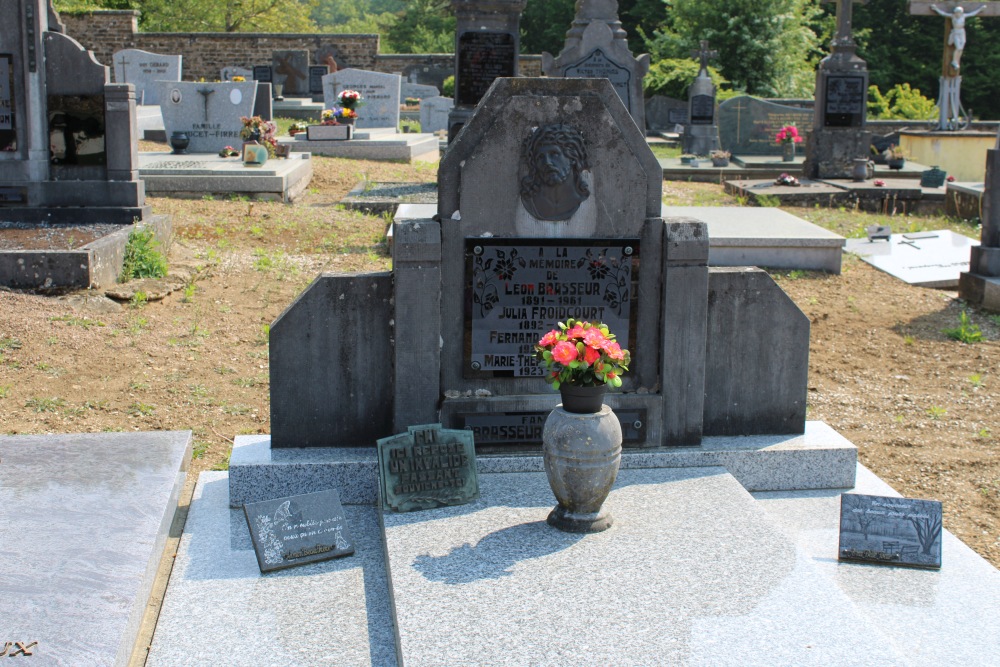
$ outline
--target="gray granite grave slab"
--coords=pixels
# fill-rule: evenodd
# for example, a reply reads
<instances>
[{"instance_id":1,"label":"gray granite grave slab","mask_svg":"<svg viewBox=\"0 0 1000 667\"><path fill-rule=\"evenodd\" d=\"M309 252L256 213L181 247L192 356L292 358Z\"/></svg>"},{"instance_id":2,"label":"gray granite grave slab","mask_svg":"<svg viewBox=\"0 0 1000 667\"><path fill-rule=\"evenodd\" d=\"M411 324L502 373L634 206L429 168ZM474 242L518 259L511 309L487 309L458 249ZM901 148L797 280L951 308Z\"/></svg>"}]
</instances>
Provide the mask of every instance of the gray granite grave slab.
<instances>
[{"instance_id":1,"label":"gray granite grave slab","mask_svg":"<svg viewBox=\"0 0 1000 667\"><path fill-rule=\"evenodd\" d=\"M191 432L182 432L77 434L50 436L0 436L0 533L6 537L0 544L0 642L38 642L26 664L53 665L128 665L177 505L191 453Z\"/></svg>"},{"instance_id":2,"label":"gray granite grave slab","mask_svg":"<svg viewBox=\"0 0 1000 667\"><path fill-rule=\"evenodd\" d=\"M139 172L146 184L146 191L160 195L182 197L206 194L243 195L255 198L288 202L298 197L306 188L311 180L312 164L309 153L292 152L288 159L270 159L261 167L246 167L239 158L223 158L214 154L194 154L176 155L164 152L145 152L140 155Z\"/></svg>"},{"instance_id":3,"label":"gray granite grave slab","mask_svg":"<svg viewBox=\"0 0 1000 667\"><path fill-rule=\"evenodd\" d=\"M123 49L113 54L114 82L119 83L128 83L135 86L137 104L148 105L159 105L162 100L161 88L156 83L160 81L176 82L181 80L183 55L174 55L158 54L136 49Z\"/></svg>"},{"instance_id":4,"label":"gray granite grave slab","mask_svg":"<svg viewBox=\"0 0 1000 667\"><path fill-rule=\"evenodd\" d=\"M273 84L283 85L282 95L306 95L310 94L309 85L309 50L277 50L272 52L272 68Z\"/></svg>"},{"instance_id":5,"label":"gray granite grave slab","mask_svg":"<svg viewBox=\"0 0 1000 667\"><path fill-rule=\"evenodd\" d=\"M704 221L708 226L710 242L709 264L713 266L763 266L776 268L818 270L839 274L845 238L778 208L663 206L663 217L682 216Z\"/></svg>"},{"instance_id":6,"label":"gray granite grave slab","mask_svg":"<svg viewBox=\"0 0 1000 667\"><path fill-rule=\"evenodd\" d=\"M641 468L723 466L748 489L786 489L842 487L852 484L857 457L856 447L823 422L807 421L802 435L752 436L717 436L704 438L701 446L692 448L624 449L621 468ZM375 504L378 497L377 459L374 446L350 448L271 448L271 436L237 436L230 460L230 498L234 505L338 487L343 504ZM477 473L543 471L541 454L530 455L477 455Z\"/></svg>"},{"instance_id":7,"label":"gray granite grave slab","mask_svg":"<svg viewBox=\"0 0 1000 667\"><path fill-rule=\"evenodd\" d=\"M216 153L227 145L236 146L242 143L240 133L242 128L241 117L251 116L254 109L257 86L255 81L220 83L192 82L160 82L161 110L168 139L175 132L186 132L190 139L187 153Z\"/></svg>"},{"instance_id":8,"label":"gray granite grave slab","mask_svg":"<svg viewBox=\"0 0 1000 667\"><path fill-rule=\"evenodd\" d=\"M364 103L357 108L358 116L356 124L357 128L397 128L399 124L400 112L401 77L396 74L388 74L358 69L348 68L323 77L324 93L324 102L327 109L338 105L337 95L343 90L350 89L358 91L362 97Z\"/></svg>"},{"instance_id":9,"label":"gray granite grave slab","mask_svg":"<svg viewBox=\"0 0 1000 667\"><path fill-rule=\"evenodd\" d=\"M846 244L846 251L860 256L862 260L909 284L935 288L952 288L958 286L960 272L969 270L971 248L979 246L979 242L948 230L928 232L893 234L888 242L882 241L871 242L866 239L849 239Z\"/></svg>"},{"instance_id":10,"label":"gray granite grave slab","mask_svg":"<svg viewBox=\"0 0 1000 667\"><path fill-rule=\"evenodd\" d=\"M898 665L905 654L859 616L835 581L817 576L816 567L772 521L732 477L717 467L670 470L622 470L605 507L616 517L615 526L601 534L582 536L558 532L544 522L555 501L543 473L483 474L481 501L462 507L439 509L408 515L382 514L400 661L405 664L789 665L793 664Z\"/></svg>"},{"instance_id":11,"label":"gray granite grave slab","mask_svg":"<svg viewBox=\"0 0 1000 667\"><path fill-rule=\"evenodd\" d=\"M401 95L404 100L408 98L416 98L422 100L428 98L440 96L440 90L436 87L432 85L427 85L405 82L401 82Z\"/></svg>"},{"instance_id":12,"label":"gray granite grave slab","mask_svg":"<svg viewBox=\"0 0 1000 667\"><path fill-rule=\"evenodd\" d=\"M356 131L351 141L309 141L304 134L298 134L294 138L280 137L279 143L291 145L293 151L301 151L324 156L372 160L400 160L408 162L437 162L441 158L440 143L434 135L422 133L406 134L391 132L369 133Z\"/></svg>"},{"instance_id":13,"label":"gray granite grave slab","mask_svg":"<svg viewBox=\"0 0 1000 667\"><path fill-rule=\"evenodd\" d=\"M797 126L802 134L811 126L813 119L813 112L802 108L790 107L747 96L738 96L722 102L719 106L717 118L721 148L736 154L781 155L782 148L775 140L775 135L783 126L793 124Z\"/></svg>"},{"instance_id":14,"label":"gray granite grave slab","mask_svg":"<svg viewBox=\"0 0 1000 667\"><path fill-rule=\"evenodd\" d=\"M437 96L433 96L421 100L420 109L420 115L421 131L425 133L432 133L447 129L448 125L448 118L451 111L454 107L454 102L453 98Z\"/></svg>"},{"instance_id":15,"label":"gray granite grave slab","mask_svg":"<svg viewBox=\"0 0 1000 667\"><path fill-rule=\"evenodd\" d=\"M275 117L289 118L319 122L325 105L321 102L314 102L307 98L286 98L281 101L272 101L272 109Z\"/></svg>"},{"instance_id":16,"label":"gray granite grave slab","mask_svg":"<svg viewBox=\"0 0 1000 667\"><path fill-rule=\"evenodd\" d=\"M260 574L242 509L228 509L227 473L211 472L200 475L146 665L152 667L184 665L226 665L232 667L270 665L310 665L394 666L396 661L382 544L375 507L344 506L356 549L355 555L265 575Z\"/></svg>"}]
</instances>

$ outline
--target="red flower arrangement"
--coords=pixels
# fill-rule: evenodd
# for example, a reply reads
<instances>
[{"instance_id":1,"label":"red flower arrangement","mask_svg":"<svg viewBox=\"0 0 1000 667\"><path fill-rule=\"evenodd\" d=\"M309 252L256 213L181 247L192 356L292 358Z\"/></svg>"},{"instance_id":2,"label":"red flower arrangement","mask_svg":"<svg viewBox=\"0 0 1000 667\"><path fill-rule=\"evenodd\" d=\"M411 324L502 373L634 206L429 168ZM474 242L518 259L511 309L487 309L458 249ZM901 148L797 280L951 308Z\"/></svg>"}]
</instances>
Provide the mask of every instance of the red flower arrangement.
<instances>
[{"instance_id":1,"label":"red flower arrangement","mask_svg":"<svg viewBox=\"0 0 1000 667\"><path fill-rule=\"evenodd\" d=\"M800 143L803 139L799 133L795 125L789 125L781 128L777 133L775 137L775 141L780 144L789 143Z\"/></svg>"},{"instance_id":2,"label":"red flower arrangement","mask_svg":"<svg viewBox=\"0 0 1000 667\"><path fill-rule=\"evenodd\" d=\"M563 384L574 386L594 386L604 383L619 388L622 383L621 376L628 368L630 361L630 351L621 348L605 324L597 322L586 322L569 319L543 336L535 347L536 357L547 372L545 378L556 390Z\"/></svg>"}]
</instances>

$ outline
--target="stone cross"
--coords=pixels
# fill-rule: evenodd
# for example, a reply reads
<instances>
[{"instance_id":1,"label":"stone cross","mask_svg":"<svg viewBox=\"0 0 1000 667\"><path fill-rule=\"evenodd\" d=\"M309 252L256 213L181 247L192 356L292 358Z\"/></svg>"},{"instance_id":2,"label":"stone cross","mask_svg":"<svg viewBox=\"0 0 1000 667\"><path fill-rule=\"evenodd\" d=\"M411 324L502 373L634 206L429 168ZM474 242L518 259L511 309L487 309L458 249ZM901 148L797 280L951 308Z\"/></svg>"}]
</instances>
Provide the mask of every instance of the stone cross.
<instances>
[{"instance_id":1,"label":"stone cross","mask_svg":"<svg viewBox=\"0 0 1000 667\"><path fill-rule=\"evenodd\" d=\"M832 44L835 52L840 48L846 48L852 50L855 46L852 34L852 24L853 4L858 3L863 4L867 4L868 0L820 0L823 2L837 2L837 29Z\"/></svg>"},{"instance_id":2,"label":"stone cross","mask_svg":"<svg viewBox=\"0 0 1000 667\"><path fill-rule=\"evenodd\" d=\"M122 54L119 64L121 65L122 76L123 80L122 79L121 83L128 83L127 78L127 65L131 64L126 58L124 54Z\"/></svg>"},{"instance_id":3,"label":"stone cross","mask_svg":"<svg viewBox=\"0 0 1000 667\"><path fill-rule=\"evenodd\" d=\"M201 88L203 89L198 89L198 93L202 95L204 99L204 105L205 121L208 122L209 118L208 106L209 100L210 95L216 92L214 89L206 88Z\"/></svg>"},{"instance_id":4,"label":"stone cross","mask_svg":"<svg viewBox=\"0 0 1000 667\"><path fill-rule=\"evenodd\" d=\"M699 50L692 50L690 56L700 58L700 70L699 75L703 72L707 72L708 62L709 59L714 59L718 57L718 50L709 50L709 42L706 40L701 40Z\"/></svg>"}]
</instances>

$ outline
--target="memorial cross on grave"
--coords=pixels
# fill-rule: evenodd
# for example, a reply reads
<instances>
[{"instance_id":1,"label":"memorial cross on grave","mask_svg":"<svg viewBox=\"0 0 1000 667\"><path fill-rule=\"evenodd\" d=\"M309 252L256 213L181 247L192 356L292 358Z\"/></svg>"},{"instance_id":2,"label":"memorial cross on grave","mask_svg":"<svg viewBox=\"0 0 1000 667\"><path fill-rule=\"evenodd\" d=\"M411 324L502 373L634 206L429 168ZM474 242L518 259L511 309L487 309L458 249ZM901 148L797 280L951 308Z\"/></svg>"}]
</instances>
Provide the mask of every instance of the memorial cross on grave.
<instances>
[{"instance_id":1,"label":"memorial cross on grave","mask_svg":"<svg viewBox=\"0 0 1000 667\"><path fill-rule=\"evenodd\" d=\"M853 39L852 31L853 13L853 4L858 3L863 4L867 4L868 0L821 0L825 3L832 2L837 2L837 10L836 14L837 22L837 27L832 44L834 52L845 50L853 51L856 45Z\"/></svg>"},{"instance_id":2,"label":"memorial cross on grave","mask_svg":"<svg viewBox=\"0 0 1000 667\"><path fill-rule=\"evenodd\" d=\"M122 79L121 83L128 83L127 70L127 65L131 64L131 62L127 60L125 54L123 53L120 60L118 64L121 66L122 75Z\"/></svg>"},{"instance_id":3,"label":"memorial cross on grave","mask_svg":"<svg viewBox=\"0 0 1000 667\"><path fill-rule=\"evenodd\" d=\"M961 76L960 71L961 64L960 60L966 44L965 22L967 18L974 16L994 17L1000 15L1000 2L975 3L975 8L969 9L958 2L933 2L926 0L910 0L908 12L912 15L929 16L938 15L946 17L938 105L940 117L937 130L956 130L967 126L970 114L965 113L960 101Z\"/></svg>"},{"instance_id":4,"label":"memorial cross on grave","mask_svg":"<svg viewBox=\"0 0 1000 667\"><path fill-rule=\"evenodd\" d=\"M201 88L203 89L198 89L198 93L203 96L204 103L204 107L205 121L208 122L209 118L209 112L208 107L209 101L209 97L216 92L214 89L206 88Z\"/></svg>"},{"instance_id":5,"label":"memorial cross on grave","mask_svg":"<svg viewBox=\"0 0 1000 667\"><path fill-rule=\"evenodd\" d=\"M691 56L696 57L700 59L700 70L699 74L703 73L707 73L708 63L709 59L714 59L718 57L718 51L709 49L709 43L706 39L699 42L699 50L691 50Z\"/></svg>"}]
</instances>

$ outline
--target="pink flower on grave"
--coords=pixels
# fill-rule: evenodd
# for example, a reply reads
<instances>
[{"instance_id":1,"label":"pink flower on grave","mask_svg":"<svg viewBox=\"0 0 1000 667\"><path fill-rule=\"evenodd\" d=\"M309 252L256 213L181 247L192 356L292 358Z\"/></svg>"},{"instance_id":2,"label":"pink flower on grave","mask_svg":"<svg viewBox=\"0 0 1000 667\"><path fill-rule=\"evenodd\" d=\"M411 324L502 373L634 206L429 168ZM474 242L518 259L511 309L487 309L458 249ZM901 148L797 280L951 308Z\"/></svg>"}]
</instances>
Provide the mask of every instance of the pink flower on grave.
<instances>
[{"instance_id":1,"label":"pink flower on grave","mask_svg":"<svg viewBox=\"0 0 1000 667\"><path fill-rule=\"evenodd\" d=\"M584 337L585 331L582 325L578 324L566 331L566 337L570 339L581 339Z\"/></svg>"},{"instance_id":2,"label":"pink flower on grave","mask_svg":"<svg viewBox=\"0 0 1000 667\"><path fill-rule=\"evenodd\" d=\"M552 330L543 336L539 341L538 345L545 347L550 347L559 341L559 330Z\"/></svg>"},{"instance_id":3,"label":"pink flower on grave","mask_svg":"<svg viewBox=\"0 0 1000 667\"><path fill-rule=\"evenodd\" d=\"M953 182L956 180L954 176L950 175L946 178L947 182Z\"/></svg>"},{"instance_id":4,"label":"pink flower on grave","mask_svg":"<svg viewBox=\"0 0 1000 667\"><path fill-rule=\"evenodd\" d=\"M601 358L601 353L599 349L595 349L594 347L586 346L584 352L584 361L587 366L591 366L592 365Z\"/></svg>"},{"instance_id":5,"label":"pink flower on grave","mask_svg":"<svg viewBox=\"0 0 1000 667\"><path fill-rule=\"evenodd\" d=\"M884 181L880 179L876 179L874 182L874 186L878 187L882 187L886 186Z\"/></svg>"},{"instance_id":6,"label":"pink flower on grave","mask_svg":"<svg viewBox=\"0 0 1000 667\"><path fill-rule=\"evenodd\" d=\"M602 345L602 349L608 356L612 360L620 361L624 359L624 353L618 343L614 341L606 341L604 345Z\"/></svg>"},{"instance_id":7,"label":"pink flower on grave","mask_svg":"<svg viewBox=\"0 0 1000 667\"><path fill-rule=\"evenodd\" d=\"M800 143L802 139L795 125L788 125L781 128L775 136L775 141L780 144L787 143Z\"/></svg>"},{"instance_id":8,"label":"pink flower on grave","mask_svg":"<svg viewBox=\"0 0 1000 667\"><path fill-rule=\"evenodd\" d=\"M566 365L577 359L578 354L576 346L572 343L567 341L561 341L556 345L552 351L552 356L554 360L561 364Z\"/></svg>"},{"instance_id":9,"label":"pink flower on grave","mask_svg":"<svg viewBox=\"0 0 1000 667\"><path fill-rule=\"evenodd\" d=\"M582 339L585 345L600 350L607 339L601 330L595 327L592 327L584 332Z\"/></svg>"}]
</instances>

